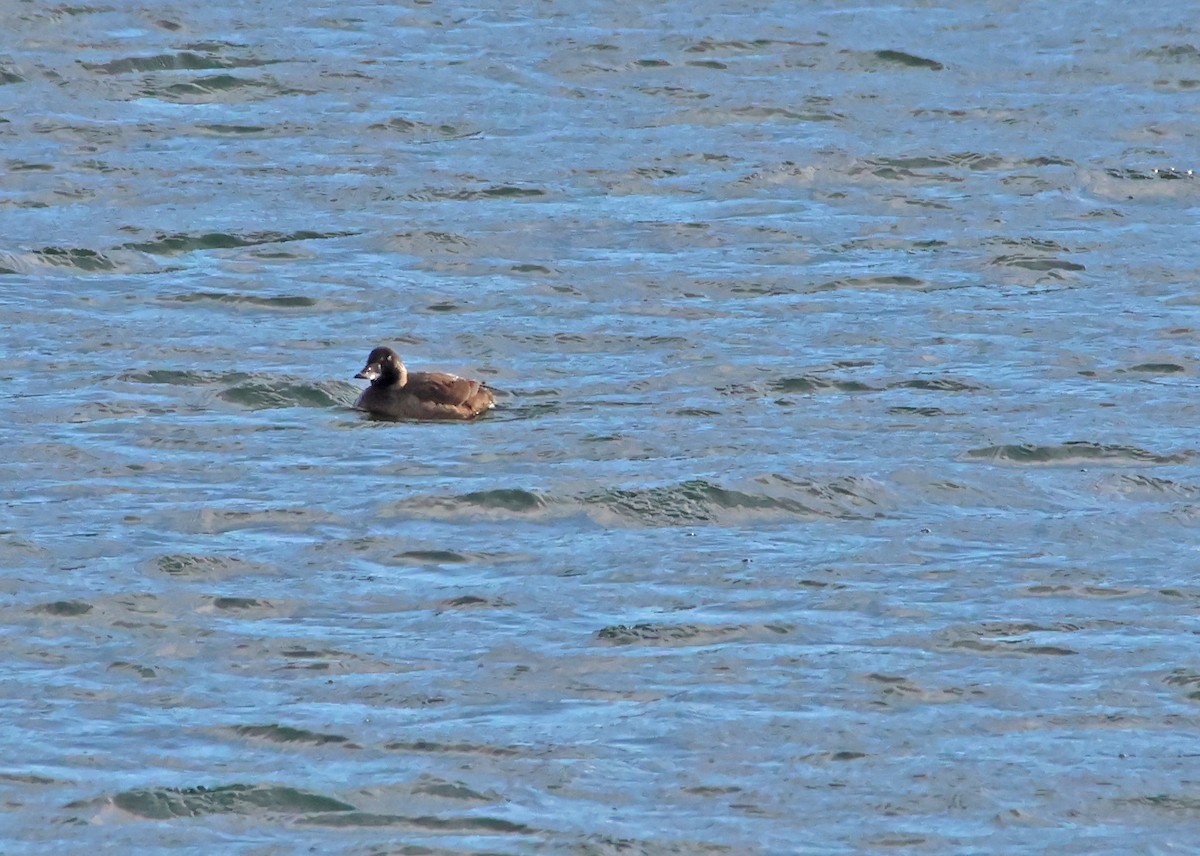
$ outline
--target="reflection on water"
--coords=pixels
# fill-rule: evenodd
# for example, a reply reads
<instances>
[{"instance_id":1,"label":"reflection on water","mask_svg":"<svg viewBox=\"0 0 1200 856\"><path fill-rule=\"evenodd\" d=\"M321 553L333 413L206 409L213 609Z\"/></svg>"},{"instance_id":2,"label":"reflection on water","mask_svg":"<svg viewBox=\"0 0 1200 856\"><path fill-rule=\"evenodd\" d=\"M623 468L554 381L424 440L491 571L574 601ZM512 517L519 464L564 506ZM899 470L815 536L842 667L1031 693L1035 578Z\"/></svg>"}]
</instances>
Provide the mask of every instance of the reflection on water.
<instances>
[{"instance_id":1,"label":"reflection on water","mask_svg":"<svg viewBox=\"0 0 1200 856\"><path fill-rule=\"evenodd\" d=\"M931 9L761 2L732 13L714 5L393 6L137 5L9 5L0 64L0 271L7 415L0 545L7 760L0 771L13 852L80 850L97 836L122 851L683 853L1064 848L1118 852L1190 846L1194 622L1197 520L1193 102L1200 48L1183 5ZM480 376L501 392L498 409L472 425L376 422L352 410L362 352L394 345L411 365Z\"/></svg>"}]
</instances>

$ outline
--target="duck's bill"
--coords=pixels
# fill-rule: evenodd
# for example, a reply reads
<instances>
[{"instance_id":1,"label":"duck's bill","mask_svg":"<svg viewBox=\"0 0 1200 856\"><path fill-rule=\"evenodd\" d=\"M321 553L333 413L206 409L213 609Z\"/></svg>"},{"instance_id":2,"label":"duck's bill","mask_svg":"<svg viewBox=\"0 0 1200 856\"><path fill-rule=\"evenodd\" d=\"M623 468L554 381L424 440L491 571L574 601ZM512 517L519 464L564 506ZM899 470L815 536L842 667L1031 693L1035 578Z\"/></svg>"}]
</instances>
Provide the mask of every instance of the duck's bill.
<instances>
[{"instance_id":1,"label":"duck's bill","mask_svg":"<svg viewBox=\"0 0 1200 856\"><path fill-rule=\"evenodd\" d=\"M367 365L353 377L360 379L364 379L370 381L377 379L381 375L381 371L377 365Z\"/></svg>"}]
</instances>

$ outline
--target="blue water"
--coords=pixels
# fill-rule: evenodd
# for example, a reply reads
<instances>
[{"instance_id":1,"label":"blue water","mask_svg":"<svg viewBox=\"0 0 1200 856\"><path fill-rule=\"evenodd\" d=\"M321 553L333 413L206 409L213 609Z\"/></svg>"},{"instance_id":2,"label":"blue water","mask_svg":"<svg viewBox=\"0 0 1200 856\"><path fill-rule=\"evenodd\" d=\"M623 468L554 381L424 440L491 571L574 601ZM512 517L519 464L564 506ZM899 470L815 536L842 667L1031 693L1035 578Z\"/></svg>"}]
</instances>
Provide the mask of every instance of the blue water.
<instances>
[{"instance_id":1,"label":"blue water","mask_svg":"<svg viewBox=\"0 0 1200 856\"><path fill-rule=\"evenodd\" d=\"M848 7L836 3L464 4L47 4L0 1L0 377L4 382L0 578L2 851L240 853L1189 853L1200 830L1195 774L1200 472L1197 467L1196 148L1200 32L1185 5L1045 3ZM501 392L498 409L470 425L379 422L353 410L362 358L379 343L397 348L411 367L479 376Z\"/></svg>"}]
</instances>

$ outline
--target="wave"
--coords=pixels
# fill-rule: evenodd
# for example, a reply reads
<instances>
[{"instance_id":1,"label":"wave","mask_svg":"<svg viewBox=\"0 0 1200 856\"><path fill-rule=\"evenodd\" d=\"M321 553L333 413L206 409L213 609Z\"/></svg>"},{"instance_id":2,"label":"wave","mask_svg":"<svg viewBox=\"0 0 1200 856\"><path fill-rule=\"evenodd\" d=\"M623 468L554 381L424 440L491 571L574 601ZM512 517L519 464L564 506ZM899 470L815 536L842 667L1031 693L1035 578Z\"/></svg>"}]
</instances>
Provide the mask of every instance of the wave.
<instances>
[{"instance_id":1,"label":"wave","mask_svg":"<svg viewBox=\"0 0 1200 856\"><path fill-rule=\"evenodd\" d=\"M784 377L771 382L768 387L774 392L789 393L814 393L828 391L852 393L863 392L880 392L885 390L906 389L942 392L978 392L982 387L968 382L948 377L923 377L890 382L880 387L876 387L861 381L824 377L813 374L805 374L794 377Z\"/></svg>"},{"instance_id":2,"label":"wave","mask_svg":"<svg viewBox=\"0 0 1200 856\"><path fill-rule=\"evenodd\" d=\"M273 724L266 725L248 725L230 726L227 730L236 736L268 741L276 743L291 744L299 743L320 746L333 744L353 748L357 748L348 738L340 735L316 732L305 729Z\"/></svg>"},{"instance_id":3,"label":"wave","mask_svg":"<svg viewBox=\"0 0 1200 856\"><path fill-rule=\"evenodd\" d=\"M64 269L72 273L141 273L154 269L135 254L118 250L99 251L87 248L73 247L49 246L40 249L22 252L12 252L0 251L0 275L30 274L58 269Z\"/></svg>"},{"instance_id":4,"label":"wave","mask_svg":"<svg viewBox=\"0 0 1200 856\"><path fill-rule=\"evenodd\" d=\"M774 392L791 393L811 393L831 390L841 392L878 392L878 389L860 381L841 380L821 377L810 374L793 377L786 377L771 382L770 387Z\"/></svg>"},{"instance_id":5,"label":"wave","mask_svg":"<svg viewBox=\"0 0 1200 856\"><path fill-rule=\"evenodd\" d=\"M849 476L824 482L772 474L758 478L740 488L728 488L700 478L674 484L633 488L615 487L579 495L558 496L520 488L507 488L473 492L456 496L414 497L396 504L396 512L451 518L465 516L542 518L584 513L600 524L657 527L736 524L745 522L793 519L877 519L893 504L890 495L879 483L865 477Z\"/></svg>"},{"instance_id":6,"label":"wave","mask_svg":"<svg viewBox=\"0 0 1200 856\"><path fill-rule=\"evenodd\" d=\"M1174 363L1164 363L1152 362L1133 365L1126 369L1117 372L1134 372L1152 374L1175 374L1187 372L1187 368L1182 365Z\"/></svg>"},{"instance_id":7,"label":"wave","mask_svg":"<svg viewBox=\"0 0 1200 856\"><path fill-rule=\"evenodd\" d=\"M316 94L311 91L287 87L268 77L261 79L225 74L216 74L170 83L150 79L135 93L140 97L181 104L202 104L252 102L287 96Z\"/></svg>"},{"instance_id":8,"label":"wave","mask_svg":"<svg viewBox=\"0 0 1200 856\"><path fill-rule=\"evenodd\" d=\"M50 246L20 252L0 251L0 275L25 275L57 269L77 273L146 273L158 270L158 263L146 256L175 256L197 251L248 247L270 244L332 239L354 236L357 232L321 232L301 230L295 232L211 233L159 233L149 240L129 242L103 250L66 246ZM197 299L220 295L201 293ZM309 298L281 298L304 301Z\"/></svg>"},{"instance_id":9,"label":"wave","mask_svg":"<svg viewBox=\"0 0 1200 856\"><path fill-rule=\"evenodd\" d=\"M462 139L478 136L480 131L474 128L462 128L448 124L435 125L401 117L395 117L384 122L369 125L368 130L393 133L415 142L433 142Z\"/></svg>"},{"instance_id":10,"label":"wave","mask_svg":"<svg viewBox=\"0 0 1200 856\"><path fill-rule=\"evenodd\" d=\"M1200 487L1176 482L1168 479L1138 474L1119 474L1099 481L1100 488L1124 497L1150 499L1194 499L1200 496Z\"/></svg>"},{"instance_id":11,"label":"wave","mask_svg":"<svg viewBox=\"0 0 1200 856\"><path fill-rule=\"evenodd\" d=\"M227 58L214 55L190 51L181 51L177 53L117 58L103 63L80 63L85 70L111 75L118 75L133 72L149 72L179 70L193 71L226 69L266 65L279 60L263 60L252 58Z\"/></svg>"},{"instance_id":12,"label":"wave","mask_svg":"<svg viewBox=\"0 0 1200 856\"><path fill-rule=\"evenodd\" d=\"M534 187L521 187L513 185L493 185L476 189L452 189L430 188L406 194L401 198L407 201L418 202L453 201L478 201L492 199L515 199L543 197L549 195L546 190Z\"/></svg>"},{"instance_id":13,"label":"wave","mask_svg":"<svg viewBox=\"0 0 1200 856\"><path fill-rule=\"evenodd\" d=\"M231 233L217 232L193 234L187 233L160 233L150 240L126 243L121 247L153 255L178 255L199 250L227 249L288 242L332 239L352 236L357 233L351 231L325 232L299 230L292 232L279 232L271 231L244 233Z\"/></svg>"},{"instance_id":14,"label":"wave","mask_svg":"<svg viewBox=\"0 0 1200 856\"><path fill-rule=\"evenodd\" d=\"M534 831L525 825L494 817L475 815L406 816L368 812L341 800L322 794L282 785L260 785L232 784L214 787L142 788L121 792L111 798L111 805L136 817L152 820L166 820L214 815L230 815L271 817L290 816L295 822L330 827L404 827L422 830L455 831L472 834L524 834ZM434 782L413 790L416 795L423 793L471 802L493 802L491 798L457 784ZM91 807L96 801L80 801L69 804L69 808Z\"/></svg>"},{"instance_id":15,"label":"wave","mask_svg":"<svg viewBox=\"0 0 1200 856\"><path fill-rule=\"evenodd\" d=\"M149 562L149 569L172 576L212 580L252 574L275 574L279 570L271 565L232 556L185 554L164 554Z\"/></svg>"},{"instance_id":16,"label":"wave","mask_svg":"<svg viewBox=\"0 0 1200 856\"><path fill-rule=\"evenodd\" d=\"M405 827L417 830L433 830L474 835L492 833L527 835L536 832L533 828L501 819L483 816L408 816L356 811L343 813L324 813L305 817L301 822L311 825L338 827Z\"/></svg>"},{"instance_id":17,"label":"wave","mask_svg":"<svg viewBox=\"0 0 1200 856\"><path fill-rule=\"evenodd\" d=\"M722 625L638 623L633 625L614 625L603 628L595 633L597 639L615 645L632 645L666 647L701 646L724 643L735 639L744 640L748 637L761 636L771 638L790 633L792 628L781 625Z\"/></svg>"},{"instance_id":18,"label":"wave","mask_svg":"<svg viewBox=\"0 0 1200 856\"><path fill-rule=\"evenodd\" d=\"M424 739L412 741L392 741L384 744L383 748L390 751L432 754L449 754L478 755L488 757L520 757L523 753L519 748L487 744L462 742L456 743L443 743Z\"/></svg>"},{"instance_id":19,"label":"wave","mask_svg":"<svg viewBox=\"0 0 1200 856\"><path fill-rule=\"evenodd\" d=\"M878 63L886 65L896 65L908 68L917 68L940 71L945 67L941 62L894 49L882 49L866 54Z\"/></svg>"},{"instance_id":20,"label":"wave","mask_svg":"<svg viewBox=\"0 0 1200 856\"><path fill-rule=\"evenodd\" d=\"M980 624L952 627L936 633L933 642L935 649L946 651L966 650L976 654L988 654L1018 656L1072 656L1078 654L1076 650L1060 645L1044 644L1039 640L1045 637L1056 639L1063 634L1072 633L1084 629L1076 625L1066 624L1039 625L1027 622L992 622Z\"/></svg>"},{"instance_id":21,"label":"wave","mask_svg":"<svg viewBox=\"0 0 1200 856\"><path fill-rule=\"evenodd\" d=\"M994 257L991 261L992 265L1014 267L1038 272L1051 271L1083 271L1087 268L1082 264L1052 257L1020 254L1008 254Z\"/></svg>"},{"instance_id":22,"label":"wave","mask_svg":"<svg viewBox=\"0 0 1200 856\"><path fill-rule=\"evenodd\" d=\"M307 381L257 373L232 372L180 369L149 369L123 372L117 379L131 383L188 386L224 386L216 395L220 400L251 410L257 410L299 407L350 407L361 390L351 383L340 381Z\"/></svg>"},{"instance_id":23,"label":"wave","mask_svg":"<svg viewBox=\"0 0 1200 856\"><path fill-rule=\"evenodd\" d=\"M156 820L222 814L268 814L301 815L316 812L355 811L354 806L327 796L290 787L234 784L219 787L167 788L136 789L117 794L111 801L116 807L136 816Z\"/></svg>"},{"instance_id":24,"label":"wave","mask_svg":"<svg viewBox=\"0 0 1200 856\"><path fill-rule=\"evenodd\" d=\"M286 309L310 308L320 305L319 299L297 295L262 296L247 294L220 292L194 292L163 298L164 302L187 303L203 302L224 303L268 309Z\"/></svg>"},{"instance_id":25,"label":"wave","mask_svg":"<svg viewBox=\"0 0 1200 856\"><path fill-rule=\"evenodd\" d=\"M72 600L68 601L56 601L37 605L29 609L31 613L60 617L77 617L92 611L93 605L81 600Z\"/></svg>"},{"instance_id":26,"label":"wave","mask_svg":"<svg viewBox=\"0 0 1200 856\"><path fill-rule=\"evenodd\" d=\"M235 372L224 372L197 370L154 369L129 371L121 374L117 379L131 383L179 385L184 386L198 386L222 383L236 383L251 377L249 373Z\"/></svg>"},{"instance_id":27,"label":"wave","mask_svg":"<svg viewBox=\"0 0 1200 856\"><path fill-rule=\"evenodd\" d=\"M1073 441L1061 444L1047 445L1024 444L1016 445L998 445L969 450L962 455L963 460L1036 466L1058 466L1102 463L1111 465L1178 464L1191 460L1192 453L1158 454L1134 446L1093 443L1089 441Z\"/></svg>"}]
</instances>

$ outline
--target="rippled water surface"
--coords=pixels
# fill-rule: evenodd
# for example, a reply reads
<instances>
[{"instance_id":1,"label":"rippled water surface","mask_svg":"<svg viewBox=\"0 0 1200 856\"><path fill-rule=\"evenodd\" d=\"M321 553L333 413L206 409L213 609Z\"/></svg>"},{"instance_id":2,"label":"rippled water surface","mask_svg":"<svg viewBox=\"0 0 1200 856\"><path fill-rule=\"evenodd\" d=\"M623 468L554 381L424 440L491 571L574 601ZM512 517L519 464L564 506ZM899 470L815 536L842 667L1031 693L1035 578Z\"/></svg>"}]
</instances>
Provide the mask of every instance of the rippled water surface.
<instances>
[{"instance_id":1,"label":"rippled water surface","mask_svg":"<svg viewBox=\"0 0 1200 856\"><path fill-rule=\"evenodd\" d=\"M0 532L3 852L572 854L1190 852L1200 832L1196 762L1200 693L1200 463L1196 454L1200 211L1200 28L1188 3L1007 2L857 6L823 2L278 3L0 3L0 298L4 421ZM501 391L500 408L474 424L392 424L354 412L355 372L375 344L394 345L411 365L479 376Z\"/></svg>"}]
</instances>

